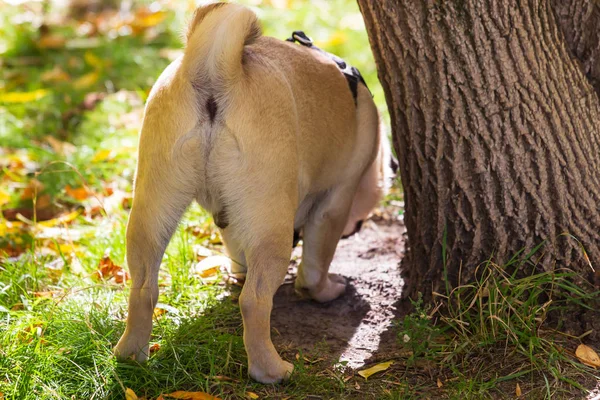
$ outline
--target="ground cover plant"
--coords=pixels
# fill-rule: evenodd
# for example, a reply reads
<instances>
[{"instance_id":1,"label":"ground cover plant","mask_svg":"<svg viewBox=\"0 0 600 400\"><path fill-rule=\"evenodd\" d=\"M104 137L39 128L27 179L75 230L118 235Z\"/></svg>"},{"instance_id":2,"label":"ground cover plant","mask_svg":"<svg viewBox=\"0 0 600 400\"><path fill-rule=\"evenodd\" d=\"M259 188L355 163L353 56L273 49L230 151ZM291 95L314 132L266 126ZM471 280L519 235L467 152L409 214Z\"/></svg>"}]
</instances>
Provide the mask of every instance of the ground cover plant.
<instances>
[{"instance_id":1,"label":"ground cover plant","mask_svg":"<svg viewBox=\"0 0 600 400\"><path fill-rule=\"evenodd\" d=\"M0 399L67 399L173 398L403 399L408 398L581 398L596 382L594 347L579 347L587 337L570 335L560 318L572 303L594 307L598 294L592 286L575 286L573 272L566 270L528 276L510 275L510 265L481 264L476 284L442 290L431 307L416 301L413 312L405 316L398 312L385 340L363 366L352 368L326 341L307 348L281 345L282 354L297 366L292 381L279 385L258 385L247 378L241 319L236 301L242 280L224 275L217 257L223 249L210 217L197 207L190 208L168 249L161 267L159 304L156 309L150 361L145 365L115 362L111 350L124 328L128 279L125 261L125 232L143 103L155 79L181 49L180 33L195 2L136 1L126 7L115 2L36 2L0 0L0 277ZM305 30L321 47L348 60L360 69L385 116L385 106L358 6L351 1L247 0L260 17L266 34L285 39L295 29ZM401 246L402 196L399 183L375 217L370 233L388 229ZM533 263L533 254L518 254L513 263ZM311 314L327 316L328 308L309 305ZM367 260L382 249L378 246L361 254ZM557 285L566 290L571 296L553 296ZM359 293L368 281L354 282ZM299 335L312 329L298 324Z\"/></svg>"}]
</instances>

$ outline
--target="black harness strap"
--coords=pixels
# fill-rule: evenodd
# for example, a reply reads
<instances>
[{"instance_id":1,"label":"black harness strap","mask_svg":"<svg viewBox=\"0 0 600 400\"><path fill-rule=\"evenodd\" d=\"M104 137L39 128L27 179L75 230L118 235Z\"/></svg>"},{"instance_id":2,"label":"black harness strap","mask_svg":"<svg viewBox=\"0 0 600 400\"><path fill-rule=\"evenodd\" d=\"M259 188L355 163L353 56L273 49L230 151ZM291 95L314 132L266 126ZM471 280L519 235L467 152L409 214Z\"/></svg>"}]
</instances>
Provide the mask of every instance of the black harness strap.
<instances>
[{"instance_id":1,"label":"black harness strap","mask_svg":"<svg viewBox=\"0 0 600 400\"><path fill-rule=\"evenodd\" d=\"M323 50L314 45L312 39L307 36L303 31L294 31L291 37L285 40L293 43L296 42L306 47L310 48L319 52L334 61L346 78L356 105L357 97L357 88L360 81L368 90L368 87L364 79L358 69L348 64L342 59L337 56Z\"/></svg>"}]
</instances>

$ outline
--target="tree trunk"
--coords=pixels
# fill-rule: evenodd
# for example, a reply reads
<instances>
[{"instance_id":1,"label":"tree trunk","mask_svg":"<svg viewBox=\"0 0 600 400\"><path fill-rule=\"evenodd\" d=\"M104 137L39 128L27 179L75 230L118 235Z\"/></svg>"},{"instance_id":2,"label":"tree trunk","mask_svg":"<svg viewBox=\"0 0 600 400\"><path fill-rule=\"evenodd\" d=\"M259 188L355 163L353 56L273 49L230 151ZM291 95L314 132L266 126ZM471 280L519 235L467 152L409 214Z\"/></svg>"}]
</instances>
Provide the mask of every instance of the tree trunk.
<instances>
[{"instance_id":1,"label":"tree trunk","mask_svg":"<svg viewBox=\"0 0 600 400\"><path fill-rule=\"evenodd\" d=\"M600 0L552 0L552 5L556 15L558 24L562 28L567 46L570 50L572 55L581 63L582 70L599 95L600 93Z\"/></svg>"},{"instance_id":2,"label":"tree trunk","mask_svg":"<svg viewBox=\"0 0 600 400\"><path fill-rule=\"evenodd\" d=\"M600 101L577 61L572 59L551 7L550 0L377 0L359 0L391 116L394 145L398 155L406 205L405 215L409 250L402 269L406 284L405 295L413 297L420 291L427 297L443 288L444 269L452 286L472 280L477 265L491 257L502 265L521 249L526 253L544 241L546 245L535 256L540 269L552 269L557 264L569 267L594 280L592 265L600 267ZM580 56L588 62L593 77L598 65L597 50ZM573 38L582 38L578 22L573 22ZM592 41L572 39L576 55L580 43ZM582 3L586 0L569 0L569 4Z\"/></svg>"}]
</instances>

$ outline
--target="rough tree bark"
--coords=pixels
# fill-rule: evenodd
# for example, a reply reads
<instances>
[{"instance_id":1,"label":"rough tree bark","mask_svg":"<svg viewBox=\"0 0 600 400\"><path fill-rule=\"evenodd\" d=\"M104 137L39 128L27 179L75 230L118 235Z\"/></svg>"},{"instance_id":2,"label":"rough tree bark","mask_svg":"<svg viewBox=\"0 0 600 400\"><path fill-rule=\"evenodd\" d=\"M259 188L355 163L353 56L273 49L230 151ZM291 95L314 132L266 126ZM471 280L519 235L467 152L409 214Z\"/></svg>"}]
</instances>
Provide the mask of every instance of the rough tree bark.
<instances>
[{"instance_id":1,"label":"rough tree bark","mask_svg":"<svg viewBox=\"0 0 600 400\"><path fill-rule=\"evenodd\" d=\"M597 93L600 94L600 0L552 0L552 5L559 25L563 31L567 46L570 50L572 55L581 63L582 70L594 87Z\"/></svg>"},{"instance_id":2,"label":"rough tree bark","mask_svg":"<svg viewBox=\"0 0 600 400\"><path fill-rule=\"evenodd\" d=\"M445 253L449 281L454 285L472 280L476 265L492 256L502 265L521 249L531 249L546 240L538 268L551 269L558 263L576 270L589 279L595 279L590 263L600 269L600 101L584 72L598 78L598 39L581 24L597 24L597 4L595 0L565 0L558 11L569 45L556 21L551 0L359 0L391 116L394 145L398 155L405 198L409 251L404 261L405 295L413 297L420 291L427 297L442 288Z\"/></svg>"}]
</instances>

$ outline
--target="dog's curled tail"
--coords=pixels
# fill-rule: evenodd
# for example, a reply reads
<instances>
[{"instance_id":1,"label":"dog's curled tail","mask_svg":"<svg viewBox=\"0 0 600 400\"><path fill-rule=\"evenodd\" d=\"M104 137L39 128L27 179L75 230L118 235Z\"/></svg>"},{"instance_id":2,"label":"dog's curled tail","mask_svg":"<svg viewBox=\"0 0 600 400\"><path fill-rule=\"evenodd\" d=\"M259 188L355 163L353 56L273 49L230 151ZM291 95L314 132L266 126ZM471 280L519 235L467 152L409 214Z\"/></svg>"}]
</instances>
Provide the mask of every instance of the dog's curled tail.
<instances>
[{"instance_id":1,"label":"dog's curled tail","mask_svg":"<svg viewBox=\"0 0 600 400\"><path fill-rule=\"evenodd\" d=\"M261 34L261 29L256 16L250 9L239 5L219 2L210 4L197 9L188 27L187 35L187 42L183 59L183 65L191 81L201 84L216 85L224 90L239 80L242 74L242 59L244 46L253 43Z\"/></svg>"}]
</instances>

